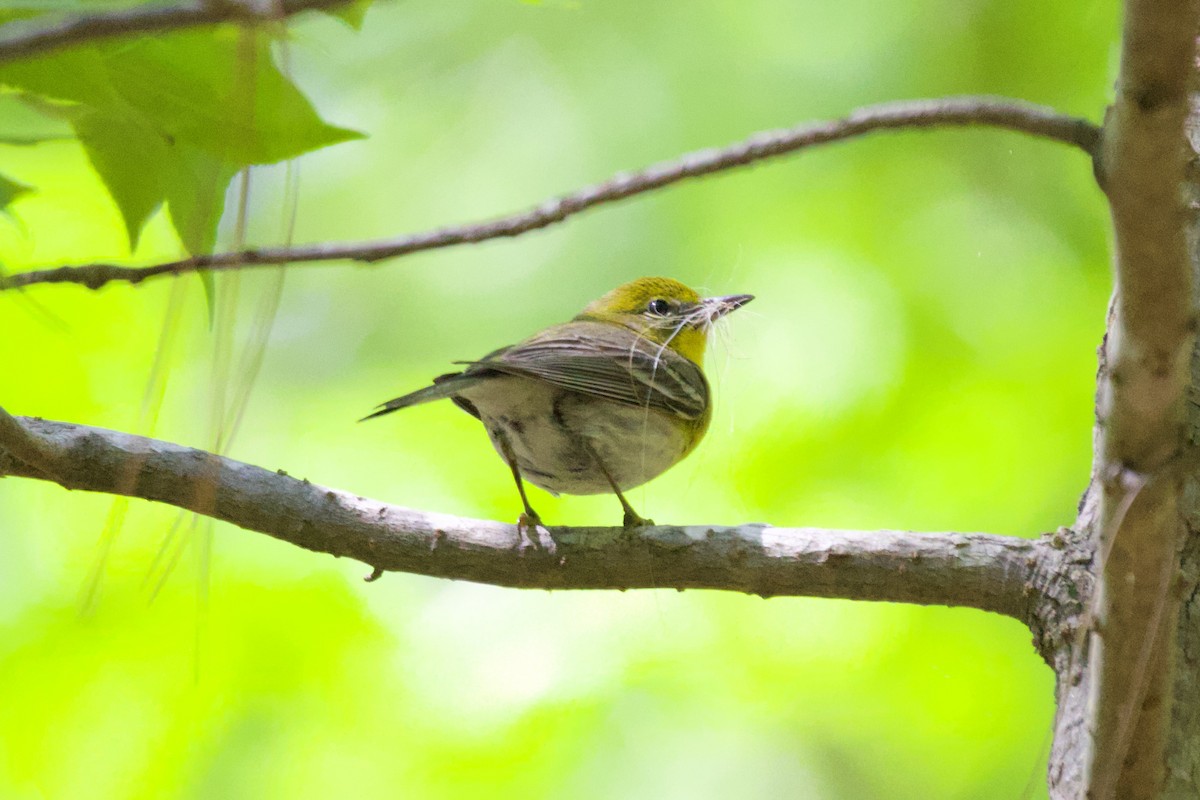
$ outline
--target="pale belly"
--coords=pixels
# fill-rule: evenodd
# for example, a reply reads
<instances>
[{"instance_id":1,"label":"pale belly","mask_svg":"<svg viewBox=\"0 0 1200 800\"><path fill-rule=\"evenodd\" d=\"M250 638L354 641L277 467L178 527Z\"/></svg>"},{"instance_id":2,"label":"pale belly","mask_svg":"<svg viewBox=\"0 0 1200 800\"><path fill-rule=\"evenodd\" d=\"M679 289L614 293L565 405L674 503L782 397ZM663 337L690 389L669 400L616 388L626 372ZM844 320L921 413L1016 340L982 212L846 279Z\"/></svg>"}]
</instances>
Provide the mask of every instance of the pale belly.
<instances>
[{"instance_id":1,"label":"pale belly","mask_svg":"<svg viewBox=\"0 0 1200 800\"><path fill-rule=\"evenodd\" d=\"M661 474L688 451L692 443L687 427L679 425L676 417L662 411L589 398L556 389L541 382L519 377L496 377L481 386L469 387L460 394L476 407L496 450L504 457L501 435L508 441L524 479L551 492L580 495L612 492L611 486L583 442L587 441L622 491L633 488Z\"/></svg>"}]
</instances>

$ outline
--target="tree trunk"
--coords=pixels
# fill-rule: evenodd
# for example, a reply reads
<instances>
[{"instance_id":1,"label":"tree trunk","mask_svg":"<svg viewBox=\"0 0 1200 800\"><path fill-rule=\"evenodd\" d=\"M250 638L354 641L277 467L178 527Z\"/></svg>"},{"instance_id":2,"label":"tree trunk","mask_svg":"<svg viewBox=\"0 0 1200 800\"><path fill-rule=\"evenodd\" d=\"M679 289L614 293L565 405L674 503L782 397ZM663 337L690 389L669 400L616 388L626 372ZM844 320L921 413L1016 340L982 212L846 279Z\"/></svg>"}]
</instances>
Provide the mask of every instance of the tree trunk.
<instances>
[{"instance_id":1,"label":"tree trunk","mask_svg":"<svg viewBox=\"0 0 1200 800\"><path fill-rule=\"evenodd\" d=\"M1114 226L1116 287L1099 360L1093 476L1068 544L1079 560L1090 559L1096 589L1082 605L1065 606L1050 657L1058 677L1056 735L1049 771L1050 790L1055 798L1196 798L1200 781L1200 611L1195 596L1200 567L1200 496L1194 448L1200 426L1200 408L1187 400L1199 396L1200 359L1195 350L1196 309L1195 288L1200 270L1200 220L1191 186L1196 154L1188 138L1191 86L1194 79L1197 8L1189 3L1127 2L1121 74L1097 155L1096 174L1110 201Z\"/></svg>"}]
</instances>

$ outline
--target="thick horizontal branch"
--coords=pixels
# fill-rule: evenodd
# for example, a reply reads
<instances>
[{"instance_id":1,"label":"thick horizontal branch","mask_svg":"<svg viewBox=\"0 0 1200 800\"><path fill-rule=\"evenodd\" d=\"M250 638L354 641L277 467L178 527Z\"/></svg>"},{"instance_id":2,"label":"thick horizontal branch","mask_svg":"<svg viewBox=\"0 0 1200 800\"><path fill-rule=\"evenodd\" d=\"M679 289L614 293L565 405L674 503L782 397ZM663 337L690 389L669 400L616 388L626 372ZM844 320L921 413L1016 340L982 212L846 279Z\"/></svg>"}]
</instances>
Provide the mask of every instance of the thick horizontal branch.
<instances>
[{"instance_id":1,"label":"thick horizontal branch","mask_svg":"<svg viewBox=\"0 0 1200 800\"><path fill-rule=\"evenodd\" d=\"M328 243L289 248L266 248L199 256L150 266L132 267L101 263L31 271L0 278L0 289L47 283L76 283L95 289L112 281L139 282L159 275L175 275L200 270L233 270L264 266L346 260L374 262L418 252L518 235L545 228L591 208L662 188L680 181L733 169L823 144L858 137L875 131L960 126L998 127L1073 145L1092 155L1099 142L1099 128L1089 121L1061 114L1049 108L1001 98L961 97L886 104L862 108L839 120L805 123L789 129L762 132L724 148L698 151L633 172L619 174L606 181L547 201L527 210L501 218L366 243Z\"/></svg>"},{"instance_id":2,"label":"thick horizontal branch","mask_svg":"<svg viewBox=\"0 0 1200 800\"><path fill-rule=\"evenodd\" d=\"M62 48L119 36L167 32L184 28L229 22L272 22L309 10L333 8L347 4L353 0L273 0L264 4L253 0L211 0L173 5L138 6L91 14L73 15L50 24L45 23L40 19L12 22L0 28L0 63L41 55Z\"/></svg>"},{"instance_id":3,"label":"thick horizontal branch","mask_svg":"<svg viewBox=\"0 0 1200 800\"><path fill-rule=\"evenodd\" d=\"M68 488L119 494L167 503L272 536L307 549L360 560L379 571L391 570L513 587L556 589L700 588L752 593L764 596L795 595L967 606L1027 619L1035 603L1039 552L1049 547L1043 542L984 534L932 533L776 528L760 524L734 526L658 526L628 533L619 528L550 528L554 548L523 549L516 526L404 509L180 445L97 428L14 417L52 453L58 468L53 480ZM48 479L0 446L0 474Z\"/></svg>"},{"instance_id":4,"label":"thick horizontal branch","mask_svg":"<svg viewBox=\"0 0 1200 800\"><path fill-rule=\"evenodd\" d=\"M32 432L19 420L0 407L0 450L4 450L38 472L46 472L52 467L57 451Z\"/></svg>"}]
</instances>

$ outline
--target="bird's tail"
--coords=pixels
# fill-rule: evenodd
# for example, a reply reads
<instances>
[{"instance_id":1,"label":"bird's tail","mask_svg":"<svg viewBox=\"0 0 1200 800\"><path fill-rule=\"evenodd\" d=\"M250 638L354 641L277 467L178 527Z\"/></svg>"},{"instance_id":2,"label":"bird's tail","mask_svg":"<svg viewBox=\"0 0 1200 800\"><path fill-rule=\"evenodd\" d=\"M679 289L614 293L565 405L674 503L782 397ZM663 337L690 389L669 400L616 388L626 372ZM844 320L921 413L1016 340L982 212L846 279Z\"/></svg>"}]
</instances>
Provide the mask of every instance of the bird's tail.
<instances>
[{"instance_id":1,"label":"bird's tail","mask_svg":"<svg viewBox=\"0 0 1200 800\"><path fill-rule=\"evenodd\" d=\"M479 376L460 373L452 373L436 377L432 385L394 399L380 405L375 412L359 420L363 421L390 413L397 410L441 399L451 398L459 392L478 381Z\"/></svg>"}]
</instances>

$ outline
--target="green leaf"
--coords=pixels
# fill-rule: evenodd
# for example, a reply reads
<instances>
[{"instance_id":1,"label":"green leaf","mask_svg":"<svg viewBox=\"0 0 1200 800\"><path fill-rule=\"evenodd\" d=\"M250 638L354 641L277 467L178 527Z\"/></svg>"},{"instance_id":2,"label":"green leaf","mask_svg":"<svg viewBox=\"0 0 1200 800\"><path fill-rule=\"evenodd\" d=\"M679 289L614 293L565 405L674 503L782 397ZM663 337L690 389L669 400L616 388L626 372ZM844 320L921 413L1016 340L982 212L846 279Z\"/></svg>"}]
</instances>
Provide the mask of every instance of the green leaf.
<instances>
[{"instance_id":1,"label":"green leaf","mask_svg":"<svg viewBox=\"0 0 1200 800\"><path fill-rule=\"evenodd\" d=\"M27 8L2 8L0 11L0 24L5 24L14 21L34 17L39 15L44 12L35 9Z\"/></svg>"},{"instance_id":2,"label":"green leaf","mask_svg":"<svg viewBox=\"0 0 1200 800\"><path fill-rule=\"evenodd\" d=\"M269 43L260 37L250 41L234 30L203 33L185 33L159 39L142 39L105 60L113 83L124 99L171 136L242 166L278 162L318 148L363 136L359 133L324 123L298 88L275 67Z\"/></svg>"},{"instance_id":3,"label":"green leaf","mask_svg":"<svg viewBox=\"0 0 1200 800\"><path fill-rule=\"evenodd\" d=\"M131 247L136 247L139 233L143 224L162 203L166 194L166 175L171 167L172 155L169 141L137 115L106 111L82 111L74 116L73 127L91 163L104 182L123 215Z\"/></svg>"},{"instance_id":4,"label":"green leaf","mask_svg":"<svg viewBox=\"0 0 1200 800\"><path fill-rule=\"evenodd\" d=\"M112 81L99 45L72 48L37 57L8 62L0 65L0 84L51 100L90 105L94 108L105 108L121 103L121 97Z\"/></svg>"},{"instance_id":5,"label":"green leaf","mask_svg":"<svg viewBox=\"0 0 1200 800\"><path fill-rule=\"evenodd\" d=\"M129 41L99 43L0 66L0 83L41 98L45 113L67 118L121 212L133 247L146 218L166 201L181 239L192 253L211 250L224 202L224 189L235 172L251 164L275 163L339 142L360 138L362 134L325 123L299 89L275 67L270 42L262 35L218 28ZM53 107L48 101L72 104Z\"/></svg>"},{"instance_id":6,"label":"green leaf","mask_svg":"<svg viewBox=\"0 0 1200 800\"><path fill-rule=\"evenodd\" d=\"M201 282L205 297L209 331L213 329L215 322L215 312L217 303L215 277L211 270L200 270L196 273Z\"/></svg>"},{"instance_id":7,"label":"green leaf","mask_svg":"<svg viewBox=\"0 0 1200 800\"><path fill-rule=\"evenodd\" d=\"M324 10L326 13L340 20L354 30L361 30L366 13L372 0L359 0L351 3Z\"/></svg>"},{"instance_id":8,"label":"green leaf","mask_svg":"<svg viewBox=\"0 0 1200 800\"><path fill-rule=\"evenodd\" d=\"M98 3L85 0L26 0L22 2L15 0L4 0L3 6L0 10L0 24L24 19L28 19L46 14L81 13L92 11L102 11L107 7L111 7L112 3Z\"/></svg>"},{"instance_id":9,"label":"green leaf","mask_svg":"<svg viewBox=\"0 0 1200 800\"><path fill-rule=\"evenodd\" d=\"M70 141L75 138L63 111L64 105L46 101L35 95L28 95L16 92L0 92L0 144L11 146L30 146L47 142Z\"/></svg>"},{"instance_id":10,"label":"green leaf","mask_svg":"<svg viewBox=\"0 0 1200 800\"><path fill-rule=\"evenodd\" d=\"M231 163L194 148L179 146L166 185L166 198L173 224L187 250L193 254L213 252L218 226L222 214L227 186L239 169Z\"/></svg>"},{"instance_id":11,"label":"green leaf","mask_svg":"<svg viewBox=\"0 0 1200 800\"><path fill-rule=\"evenodd\" d=\"M63 141L69 140L75 137L59 135L32 135L0 134L0 145L13 146L32 146L46 142Z\"/></svg>"},{"instance_id":12,"label":"green leaf","mask_svg":"<svg viewBox=\"0 0 1200 800\"><path fill-rule=\"evenodd\" d=\"M16 199L20 196L34 191L32 187L12 180L0 174L0 212L6 212L7 207Z\"/></svg>"}]
</instances>

